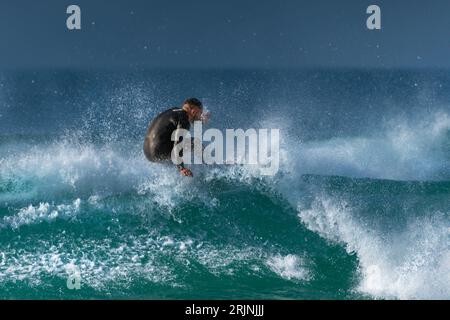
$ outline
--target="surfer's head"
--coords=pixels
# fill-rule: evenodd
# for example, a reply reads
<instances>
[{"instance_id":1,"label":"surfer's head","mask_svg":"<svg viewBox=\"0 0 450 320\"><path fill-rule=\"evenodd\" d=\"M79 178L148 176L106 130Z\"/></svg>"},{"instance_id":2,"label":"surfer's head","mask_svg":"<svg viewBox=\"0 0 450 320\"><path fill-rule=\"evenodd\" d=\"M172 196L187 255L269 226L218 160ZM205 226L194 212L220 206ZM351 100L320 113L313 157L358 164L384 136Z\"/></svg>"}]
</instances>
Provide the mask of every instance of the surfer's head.
<instances>
[{"instance_id":1,"label":"surfer's head","mask_svg":"<svg viewBox=\"0 0 450 320\"><path fill-rule=\"evenodd\" d=\"M187 112L189 119L190 122L199 121L203 120L202 119L203 109L203 105L201 101L196 98L189 98L184 101L183 106L182 108Z\"/></svg>"}]
</instances>

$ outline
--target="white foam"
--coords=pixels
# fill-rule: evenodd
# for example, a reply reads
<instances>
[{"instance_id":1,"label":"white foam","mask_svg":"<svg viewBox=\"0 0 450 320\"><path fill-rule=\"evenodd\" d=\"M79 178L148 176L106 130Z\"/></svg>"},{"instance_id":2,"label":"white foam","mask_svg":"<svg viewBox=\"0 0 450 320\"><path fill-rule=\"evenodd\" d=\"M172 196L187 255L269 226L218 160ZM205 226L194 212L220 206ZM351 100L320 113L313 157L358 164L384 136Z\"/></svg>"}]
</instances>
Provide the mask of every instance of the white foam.
<instances>
[{"instance_id":1,"label":"white foam","mask_svg":"<svg viewBox=\"0 0 450 320\"><path fill-rule=\"evenodd\" d=\"M123 234L116 236L114 246L109 238L99 239L79 239L75 241L65 239L64 235L60 234L51 239L39 241L38 245L30 245L18 251L14 245L6 245L0 256L0 283L22 281L31 286L40 286L45 284L49 277L57 277L66 281L69 276L75 273L80 277L81 287L90 287L102 292L107 293L117 288L123 289L135 283L137 279L176 287L190 285L183 282L183 270L187 273L192 271L191 261L195 262L194 266L200 264L209 272L218 276L226 274L232 276L235 270L245 268L254 275L264 271L254 265L264 265L271 256L260 247L248 247L242 248L230 245L216 245L201 242L188 238L178 238L174 236L129 235ZM294 259L294 264L285 267L289 274L295 277L299 276L298 266L299 260ZM168 259L173 262L167 264Z\"/></svg>"},{"instance_id":2,"label":"white foam","mask_svg":"<svg viewBox=\"0 0 450 320\"><path fill-rule=\"evenodd\" d=\"M344 176L402 180L443 179L450 178L450 172L448 168L448 149L446 145L450 128L450 116L445 113L436 113L412 123L405 122L401 120L394 121L372 136L348 137L340 137L327 140L305 142L300 145L296 140L288 141L284 147L287 151L289 165L293 166L295 172L305 174L338 175Z\"/></svg>"},{"instance_id":3,"label":"white foam","mask_svg":"<svg viewBox=\"0 0 450 320\"><path fill-rule=\"evenodd\" d=\"M290 280L310 280L310 274L308 270L305 266L305 263L303 259L295 255L289 254L290 255L283 256L279 255L271 257L267 262L267 264L271 270L283 278Z\"/></svg>"},{"instance_id":4,"label":"white foam","mask_svg":"<svg viewBox=\"0 0 450 320\"><path fill-rule=\"evenodd\" d=\"M21 226L43 222L49 222L54 220L59 217L64 218L69 218L74 216L79 213L80 209L81 200L79 199L74 200L72 204L62 204L54 206L47 203L41 203L36 206L31 205L31 204L27 207L20 209L17 214L11 216L7 216L3 217L3 221L0 225L2 227L10 226L11 228L16 229Z\"/></svg>"},{"instance_id":5,"label":"white foam","mask_svg":"<svg viewBox=\"0 0 450 320\"><path fill-rule=\"evenodd\" d=\"M357 221L352 213L352 208L344 202L326 198L318 197L310 209L300 210L299 215L302 222L311 230L318 233L331 241L336 241L344 244L348 252L355 252L359 260L362 279L358 289L363 292L377 297L407 299L450 299L450 279L449 275L450 265L450 245L448 229L448 217L437 212L427 217L419 218L412 217L406 229L401 232L385 235L376 232L368 226Z\"/></svg>"}]
</instances>

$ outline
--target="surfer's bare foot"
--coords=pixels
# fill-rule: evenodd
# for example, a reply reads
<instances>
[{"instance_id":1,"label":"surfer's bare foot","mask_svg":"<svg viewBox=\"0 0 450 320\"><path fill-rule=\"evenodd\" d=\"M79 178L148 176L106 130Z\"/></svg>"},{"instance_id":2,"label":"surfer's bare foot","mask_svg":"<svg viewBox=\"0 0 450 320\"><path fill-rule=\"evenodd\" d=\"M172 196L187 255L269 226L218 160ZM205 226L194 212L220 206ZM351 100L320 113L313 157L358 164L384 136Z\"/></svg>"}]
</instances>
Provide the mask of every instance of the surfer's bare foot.
<instances>
[{"instance_id":1,"label":"surfer's bare foot","mask_svg":"<svg viewBox=\"0 0 450 320\"><path fill-rule=\"evenodd\" d=\"M193 176L192 172L188 169L187 168L183 168L181 169L180 170L181 174L185 176L193 177Z\"/></svg>"}]
</instances>

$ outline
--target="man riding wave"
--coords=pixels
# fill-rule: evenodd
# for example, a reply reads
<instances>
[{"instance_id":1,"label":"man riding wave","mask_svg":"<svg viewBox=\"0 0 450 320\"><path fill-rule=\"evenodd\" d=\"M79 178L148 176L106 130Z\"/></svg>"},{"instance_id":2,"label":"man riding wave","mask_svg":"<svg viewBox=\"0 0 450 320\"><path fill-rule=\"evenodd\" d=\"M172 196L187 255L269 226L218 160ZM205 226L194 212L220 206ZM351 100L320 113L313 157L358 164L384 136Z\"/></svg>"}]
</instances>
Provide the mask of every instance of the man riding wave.
<instances>
[{"instance_id":1,"label":"man riding wave","mask_svg":"<svg viewBox=\"0 0 450 320\"><path fill-rule=\"evenodd\" d=\"M144 142L144 153L147 159L152 162L166 162L171 160L171 154L175 145L182 142L181 138L173 142L172 138L173 132L179 129L189 130L191 124L195 121L202 121L206 122L209 118L209 112L204 113L201 101L195 98L190 98L185 100L181 108L172 108L161 113L150 123ZM187 176L193 176L192 172L182 163L176 166L182 175Z\"/></svg>"}]
</instances>

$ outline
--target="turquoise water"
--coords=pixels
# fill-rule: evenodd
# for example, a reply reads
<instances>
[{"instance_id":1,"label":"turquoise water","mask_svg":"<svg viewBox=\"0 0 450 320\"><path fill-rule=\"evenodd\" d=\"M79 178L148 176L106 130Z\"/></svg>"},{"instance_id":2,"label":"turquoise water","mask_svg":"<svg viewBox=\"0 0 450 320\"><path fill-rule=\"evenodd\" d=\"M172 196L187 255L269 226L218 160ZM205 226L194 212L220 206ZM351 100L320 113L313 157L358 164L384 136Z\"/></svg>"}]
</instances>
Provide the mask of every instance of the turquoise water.
<instances>
[{"instance_id":1,"label":"turquoise water","mask_svg":"<svg viewBox=\"0 0 450 320\"><path fill-rule=\"evenodd\" d=\"M247 71L101 73L83 72L27 72L2 74L0 80L0 298L64 299L121 298L156 299L450 299L450 189L449 144L450 114L448 103L450 80L445 74L437 72L325 71ZM261 176L255 168L240 166L193 166L194 179L183 178L172 168L148 163L142 153L142 141L148 122L159 112L192 95L203 99L213 113L212 126L222 128L280 128L282 139L279 172L274 176ZM80 290L67 288L67 280L75 275L79 278Z\"/></svg>"}]
</instances>

